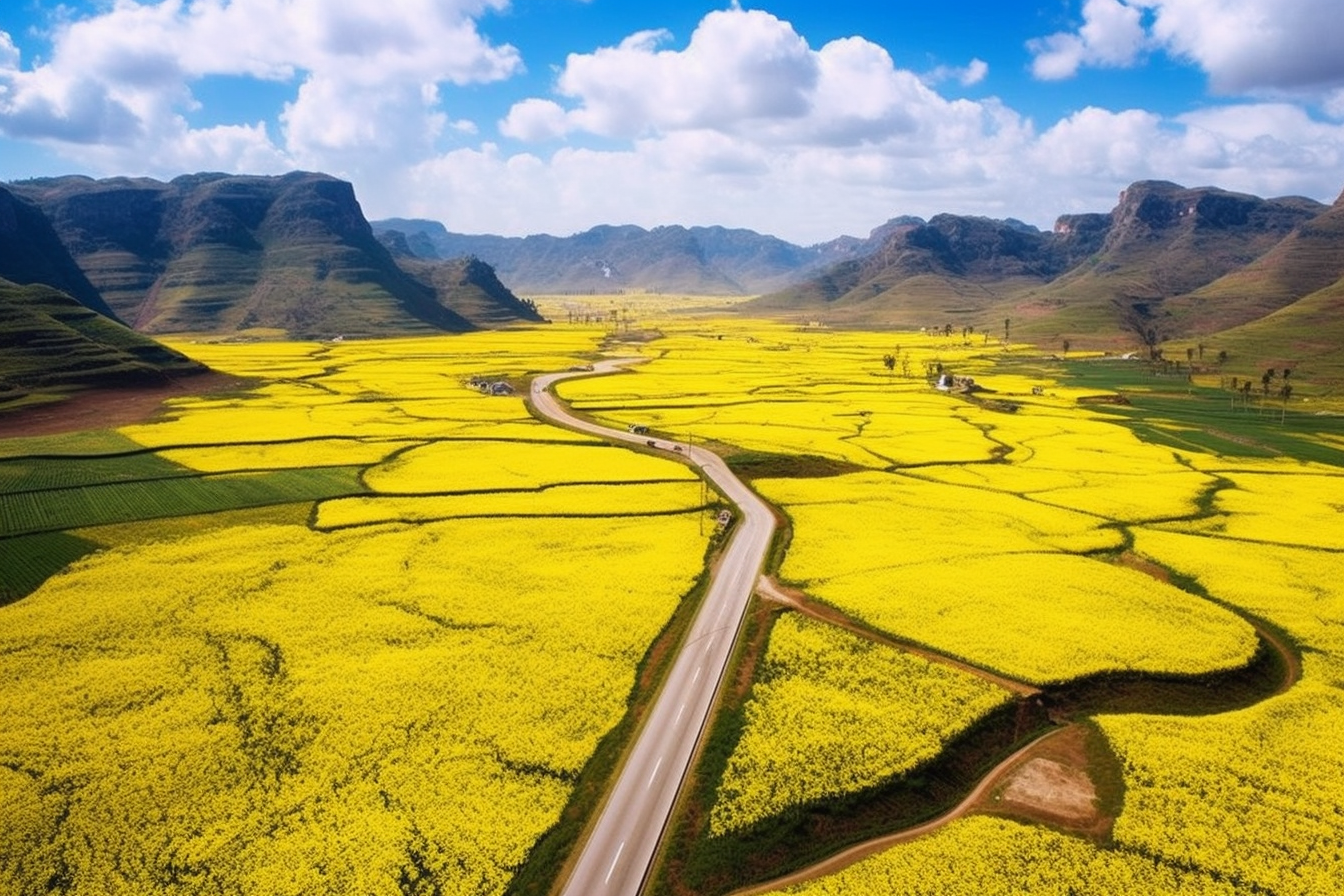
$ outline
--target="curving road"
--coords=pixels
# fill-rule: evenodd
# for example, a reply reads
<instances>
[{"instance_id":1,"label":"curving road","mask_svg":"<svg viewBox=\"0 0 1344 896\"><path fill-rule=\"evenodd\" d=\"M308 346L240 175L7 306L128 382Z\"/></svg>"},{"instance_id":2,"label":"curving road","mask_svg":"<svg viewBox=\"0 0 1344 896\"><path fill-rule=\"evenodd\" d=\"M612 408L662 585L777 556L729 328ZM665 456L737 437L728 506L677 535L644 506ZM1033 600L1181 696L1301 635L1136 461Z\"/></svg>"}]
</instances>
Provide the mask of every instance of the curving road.
<instances>
[{"instance_id":1,"label":"curving road","mask_svg":"<svg viewBox=\"0 0 1344 896\"><path fill-rule=\"evenodd\" d=\"M655 438L656 445L695 464L739 509L739 518L702 604L659 695L637 737L564 886L563 896L636 896L642 888L724 675L737 635L776 526L772 510L731 472L722 459L707 449ZM534 380L529 398L532 406L542 415L565 426L616 441L645 445L651 437L607 428L573 417L549 390L554 383L567 378L612 372L634 361L618 360L598 363L592 371L572 371L543 375Z\"/></svg>"}]
</instances>

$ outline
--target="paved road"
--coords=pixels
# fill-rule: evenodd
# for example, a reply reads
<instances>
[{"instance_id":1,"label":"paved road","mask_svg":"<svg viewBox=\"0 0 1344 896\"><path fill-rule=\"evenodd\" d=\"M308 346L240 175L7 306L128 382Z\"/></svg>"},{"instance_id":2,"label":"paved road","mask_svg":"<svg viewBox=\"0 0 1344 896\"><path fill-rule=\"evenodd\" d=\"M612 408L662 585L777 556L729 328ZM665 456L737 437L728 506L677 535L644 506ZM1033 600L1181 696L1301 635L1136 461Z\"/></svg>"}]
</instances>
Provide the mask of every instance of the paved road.
<instances>
[{"instance_id":1,"label":"paved road","mask_svg":"<svg viewBox=\"0 0 1344 896\"><path fill-rule=\"evenodd\" d=\"M739 517L714 579L664 686L644 724L585 844L563 892L564 896L636 896L643 885L733 649L734 642L775 529L775 519L769 508L730 471L721 458L706 449L661 439L653 439L672 456L676 446L739 508ZM544 416L574 428L615 440L644 445L650 437L601 427L572 417L547 389L558 380L591 373L568 372L539 376L534 382L530 403ZM595 372L609 372L628 362L608 361L595 365Z\"/></svg>"}]
</instances>

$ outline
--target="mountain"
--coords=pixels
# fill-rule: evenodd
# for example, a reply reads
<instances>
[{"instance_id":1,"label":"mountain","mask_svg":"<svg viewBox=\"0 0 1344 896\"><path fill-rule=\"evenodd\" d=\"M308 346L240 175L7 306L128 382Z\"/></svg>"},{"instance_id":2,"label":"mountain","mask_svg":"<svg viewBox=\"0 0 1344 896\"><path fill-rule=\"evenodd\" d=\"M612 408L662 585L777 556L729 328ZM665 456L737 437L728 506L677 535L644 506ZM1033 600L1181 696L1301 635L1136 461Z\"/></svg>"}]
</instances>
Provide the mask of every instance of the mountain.
<instances>
[{"instance_id":1,"label":"mountain","mask_svg":"<svg viewBox=\"0 0 1344 896\"><path fill-rule=\"evenodd\" d=\"M115 315L145 333L231 333L243 330L273 331L295 338L320 338L338 335L375 336L469 330L477 326L451 307L454 295L419 280L401 268L374 235L348 183L322 174L295 172L277 178L205 174L183 176L166 183L149 179L64 177L10 183L9 190L40 208L75 261ZM492 320L507 318L507 312L492 312Z\"/></svg>"},{"instance_id":2,"label":"mountain","mask_svg":"<svg viewBox=\"0 0 1344 896\"><path fill-rule=\"evenodd\" d=\"M1331 207L1295 227L1287 236L1254 261L1186 294L1167 301L1165 307L1175 320L1179 329L1200 332L1228 329L1260 319L1339 282L1344 276L1344 197L1343 193Z\"/></svg>"},{"instance_id":3,"label":"mountain","mask_svg":"<svg viewBox=\"0 0 1344 896\"><path fill-rule=\"evenodd\" d=\"M11 404L31 391L93 385L107 386L161 384L169 379L206 372L206 367L134 331L81 303L65 293L43 284L21 285L0 278L0 375L0 407Z\"/></svg>"},{"instance_id":4,"label":"mountain","mask_svg":"<svg viewBox=\"0 0 1344 896\"><path fill-rule=\"evenodd\" d=\"M1211 187L1189 188L1163 181L1142 181L1127 187L1109 216L1104 239L1096 254L1066 275L1024 297L1020 316L1028 323L1020 331L1024 337L1047 338L1070 331L1085 333L1098 328L1148 332L1159 340L1206 328L1198 319L1176 320L1165 304L1171 298L1193 292L1227 274L1247 266L1328 207L1301 197L1266 199Z\"/></svg>"},{"instance_id":5,"label":"mountain","mask_svg":"<svg viewBox=\"0 0 1344 896\"><path fill-rule=\"evenodd\" d=\"M1012 336L1047 344L1069 337L1076 344L1111 345L1215 330L1251 319L1301 297L1305 286L1327 282L1344 243L1336 241L1336 210L1302 197L1264 199L1208 187L1190 189L1168 182L1144 181L1128 187L1111 213L1062 216L1049 233L1016 222L940 214L925 224L892 228L881 248L867 256L825 268L795 286L762 297L743 307L816 315L847 324L972 327L996 334L1002 322L1011 321ZM1242 290L1248 295L1225 307L1216 302L1199 305L1199 291L1239 272L1249 279L1228 280L1223 293ZM1276 299L1268 300L1253 282L1270 275L1254 265L1271 263L1277 251L1284 255L1274 274L1285 285Z\"/></svg>"},{"instance_id":6,"label":"mountain","mask_svg":"<svg viewBox=\"0 0 1344 896\"><path fill-rule=\"evenodd\" d=\"M1082 217L1064 231L1048 234L1019 221L941 214L925 222L913 219L887 229L882 246L869 254L830 267L794 287L754 300L751 307L824 313L829 321L860 323L877 320L903 326L982 326L997 315L997 307L1025 290L1051 282L1097 249L1105 232L1090 218Z\"/></svg>"},{"instance_id":7,"label":"mountain","mask_svg":"<svg viewBox=\"0 0 1344 896\"><path fill-rule=\"evenodd\" d=\"M501 326L520 321L539 322L543 320L532 301L520 299L500 281L492 267L479 259L471 256L447 260L419 259L406 247L405 236L396 231L387 231L380 236L389 246L399 266L422 282L429 284L442 295L452 295L454 309L478 326Z\"/></svg>"},{"instance_id":8,"label":"mountain","mask_svg":"<svg viewBox=\"0 0 1344 896\"><path fill-rule=\"evenodd\" d=\"M524 294L611 293L630 290L708 295L748 295L781 288L819 267L864 254L878 244L872 235L867 241L848 236L807 248L741 228L664 226L648 230L633 225L601 226L567 237L544 235L513 237L454 234L437 221L395 218L373 222L375 233L402 233L408 251L422 259L478 258L490 264L510 288Z\"/></svg>"},{"instance_id":9,"label":"mountain","mask_svg":"<svg viewBox=\"0 0 1344 896\"><path fill-rule=\"evenodd\" d=\"M64 246L49 221L36 205L0 186L0 277L16 285L45 284L68 294L85 306L110 318L116 316Z\"/></svg>"}]
</instances>

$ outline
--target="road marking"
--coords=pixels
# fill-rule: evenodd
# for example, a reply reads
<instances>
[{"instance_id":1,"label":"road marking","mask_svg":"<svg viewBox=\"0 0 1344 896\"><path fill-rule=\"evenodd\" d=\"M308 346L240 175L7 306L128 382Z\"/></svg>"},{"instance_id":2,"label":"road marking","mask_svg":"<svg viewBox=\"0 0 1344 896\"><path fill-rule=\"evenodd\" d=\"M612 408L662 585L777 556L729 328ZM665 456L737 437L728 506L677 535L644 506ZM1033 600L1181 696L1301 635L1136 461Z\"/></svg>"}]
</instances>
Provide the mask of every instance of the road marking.
<instances>
[{"instance_id":1,"label":"road marking","mask_svg":"<svg viewBox=\"0 0 1344 896\"><path fill-rule=\"evenodd\" d=\"M695 684L698 680L702 671L703 665L697 668L694 676L692 684Z\"/></svg>"},{"instance_id":2,"label":"road marking","mask_svg":"<svg viewBox=\"0 0 1344 896\"><path fill-rule=\"evenodd\" d=\"M704 652L708 654L712 649L714 645L714 639L712 637L706 645Z\"/></svg>"},{"instance_id":3,"label":"road marking","mask_svg":"<svg viewBox=\"0 0 1344 896\"><path fill-rule=\"evenodd\" d=\"M604 881L604 885L609 883L620 857L626 841L622 841L619 846L615 856L612 861L611 865Z\"/></svg>"},{"instance_id":4,"label":"road marking","mask_svg":"<svg viewBox=\"0 0 1344 896\"><path fill-rule=\"evenodd\" d=\"M649 778L648 784L646 786L646 790L651 787L657 775L664 757L660 756L655 765L655 767Z\"/></svg>"},{"instance_id":5,"label":"road marking","mask_svg":"<svg viewBox=\"0 0 1344 896\"><path fill-rule=\"evenodd\" d=\"M686 707L686 703L682 703L677 714L674 724L679 723Z\"/></svg>"}]
</instances>

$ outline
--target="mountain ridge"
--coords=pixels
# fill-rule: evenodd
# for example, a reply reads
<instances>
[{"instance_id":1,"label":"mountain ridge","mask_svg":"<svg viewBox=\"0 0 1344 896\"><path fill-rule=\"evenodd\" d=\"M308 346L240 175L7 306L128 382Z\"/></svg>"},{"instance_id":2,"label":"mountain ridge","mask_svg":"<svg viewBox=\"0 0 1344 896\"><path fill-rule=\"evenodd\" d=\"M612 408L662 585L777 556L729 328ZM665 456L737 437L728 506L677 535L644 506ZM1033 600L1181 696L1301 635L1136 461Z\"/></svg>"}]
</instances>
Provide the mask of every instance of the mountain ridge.
<instances>
[{"instance_id":1,"label":"mountain ridge","mask_svg":"<svg viewBox=\"0 0 1344 896\"><path fill-rule=\"evenodd\" d=\"M117 317L144 333L225 333L251 331L279 332L294 338L329 338L337 335L378 336L468 331L479 326L451 308L452 292L424 282L403 268L375 236L349 183L323 174L293 172L275 177L210 173L184 175L167 182L144 178L43 178L9 184L7 188L42 211L77 264ZM507 312L498 312L491 319L511 319ZM537 320L534 311L523 319Z\"/></svg>"}]
</instances>

